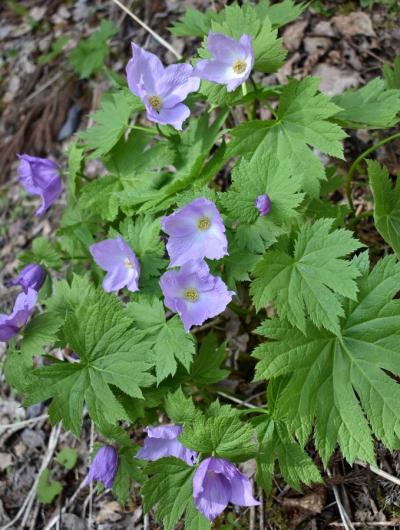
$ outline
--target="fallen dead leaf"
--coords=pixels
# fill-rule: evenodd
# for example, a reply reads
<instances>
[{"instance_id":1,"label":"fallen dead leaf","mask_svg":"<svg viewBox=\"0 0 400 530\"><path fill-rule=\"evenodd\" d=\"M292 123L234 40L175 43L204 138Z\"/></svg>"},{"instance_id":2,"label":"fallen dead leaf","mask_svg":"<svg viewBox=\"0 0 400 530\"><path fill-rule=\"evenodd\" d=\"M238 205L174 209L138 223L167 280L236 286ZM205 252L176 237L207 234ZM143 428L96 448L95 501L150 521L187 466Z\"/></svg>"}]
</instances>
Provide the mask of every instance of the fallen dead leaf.
<instances>
[{"instance_id":1,"label":"fallen dead leaf","mask_svg":"<svg viewBox=\"0 0 400 530\"><path fill-rule=\"evenodd\" d=\"M313 75L321 78L320 90L324 93L330 96L334 96L340 94L346 89L359 87L360 81L360 77L357 72L346 70L340 70L339 68L323 63L316 66L312 72Z\"/></svg>"},{"instance_id":2,"label":"fallen dead leaf","mask_svg":"<svg viewBox=\"0 0 400 530\"><path fill-rule=\"evenodd\" d=\"M115 501L111 501L103 505L100 510L96 517L96 523L99 524L106 521L116 521L120 519L122 515L121 514L122 509L119 503Z\"/></svg>"},{"instance_id":3,"label":"fallen dead leaf","mask_svg":"<svg viewBox=\"0 0 400 530\"><path fill-rule=\"evenodd\" d=\"M296 51L300 47L301 41L304 35L305 30L308 24L308 20L301 20L286 27L283 33L283 39L285 47L290 51Z\"/></svg>"},{"instance_id":4,"label":"fallen dead leaf","mask_svg":"<svg viewBox=\"0 0 400 530\"><path fill-rule=\"evenodd\" d=\"M7 453L0 452L0 471L2 471L6 469L13 464L12 458L11 454Z\"/></svg>"},{"instance_id":5,"label":"fallen dead leaf","mask_svg":"<svg viewBox=\"0 0 400 530\"><path fill-rule=\"evenodd\" d=\"M375 34L370 16L366 13L361 11L356 11L346 16L344 15L339 15L332 18L332 22L337 29L343 36L348 37L352 37L356 35L363 35L371 37L375 36Z\"/></svg>"}]
</instances>

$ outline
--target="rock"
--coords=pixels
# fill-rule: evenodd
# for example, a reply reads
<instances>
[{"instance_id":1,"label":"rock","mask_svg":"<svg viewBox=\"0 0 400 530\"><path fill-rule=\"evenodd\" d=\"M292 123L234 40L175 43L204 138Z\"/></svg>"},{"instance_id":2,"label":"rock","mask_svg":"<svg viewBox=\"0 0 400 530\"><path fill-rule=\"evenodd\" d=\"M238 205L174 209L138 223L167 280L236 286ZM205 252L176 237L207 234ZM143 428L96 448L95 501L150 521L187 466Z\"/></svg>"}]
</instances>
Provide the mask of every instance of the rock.
<instances>
[{"instance_id":1,"label":"rock","mask_svg":"<svg viewBox=\"0 0 400 530\"><path fill-rule=\"evenodd\" d=\"M316 76L321 78L320 91L330 96L334 96L340 94L345 90L349 88L356 88L360 83L360 77L358 73L350 70L341 70L337 67L322 63L316 66L312 71L312 75Z\"/></svg>"},{"instance_id":2,"label":"rock","mask_svg":"<svg viewBox=\"0 0 400 530\"><path fill-rule=\"evenodd\" d=\"M7 453L4 453L0 452L0 471L3 471L9 467L13 464L13 462L11 454Z\"/></svg>"},{"instance_id":3,"label":"rock","mask_svg":"<svg viewBox=\"0 0 400 530\"><path fill-rule=\"evenodd\" d=\"M62 520L62 530L86 530L87 528L85 520L83 520L74 514L70 513L67 513L63 515Z\"/></svg>"},{"instance_id":4,"label":"rock","mask_svg":"<svg viewBox=\"0 0 400 530\"><path fill-rule=\"evenodd\" d=\"M286 27L283 33L283 41L286 48L290 51L296 51L300 47L301 41L304 35L305 30L308 24L308 20L300 20Z\"/></svg>"},{"instance_id":5,"label":"rock","mask_svg":"<svg viewBox=\"0 0 400 530\"><path fill-rule=\"evenodd\" d=\"M44 445L44 435L42 431L36 431L27 427L22 433L21 438L26 446L33 449L38 448L42 448Z\"/></svg>"},{"instance_id":6,"label":"rock","mask_svg":"<svg viewBox=\"0 0 400 530\"><path fill-rule=\"evenodd\" d=\"M339 15L332 18L332 22L337 29L343 36L348 37L352 37L356 35L363 35L371 37L375 36L370 16L366 12L358 11L346 16L342 15Z\"/></svg>"}]
</instances>

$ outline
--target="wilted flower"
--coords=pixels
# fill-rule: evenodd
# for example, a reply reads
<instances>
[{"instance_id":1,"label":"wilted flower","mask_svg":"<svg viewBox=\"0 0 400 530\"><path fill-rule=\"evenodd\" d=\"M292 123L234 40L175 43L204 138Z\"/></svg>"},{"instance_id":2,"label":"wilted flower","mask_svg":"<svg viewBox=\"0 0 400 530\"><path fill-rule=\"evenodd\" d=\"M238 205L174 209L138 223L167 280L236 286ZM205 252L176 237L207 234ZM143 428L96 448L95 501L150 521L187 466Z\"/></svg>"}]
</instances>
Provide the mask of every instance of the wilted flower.
<instances>
[{"instance_id":1,"label":"wilted flower","mask_svg":"<svg viewBox=\"0 0 400 530\"><path fill-rule=\"evenodd\" d=\"M221 279L210 274L208 266L205 262L191 261L184 264L180 270L171 270L164 273L160 280L160 285L164 295L164 302L167 307L179 315L184 325L185 330L188 332L192 325L200 325L207 319L215 316L224 311L226 307L231 300L234 292L228 290L226 285Z\"/></svg>"},{"instance_id":2,"label":"wilted flower","mask_svg":"<svg viewBox=\"0 0 400 530\"><path fill-rule=\"evenodd\" d=\"M208 50L213 57L210 59L200 60L195 67L194 74L203 79L219 84L223 84L227 86L227 91L230 92L234 90L247 80L251 72L254 62L254 55L252 46L251 37L245 34L240 37L239 41L223 34L210 32L208 36Z\"/></svg>"},{"instance_id":3,"label":"wilted flower","mask_svg":"<svg viewBox=\"0 0 400 530\"><path fill-rule=\"evenodd\" d=\"M28 289L26 293L20 293L16 299L12 313L10 315L0 314L0 341L7 341L17 335L20 330L27 322L35 306L37 298L37 292L33 289Z\"/></svg>"},{"instance_id":4,"label":"wilted flower","mask_svg":"<svg viewBox=\"0 0 400 530\"><path fill-rule=\"evenodd\" d=\"M193 482L193 491L194 501L197 508L204 516L210 520L214 520L219 514L223 512L229 502L236 505L243 506L255 506L261 504L252 496L252 489L250 481L247 476L242 473L231 463L225 459L210 457L201 462L194 475Z\"/></svg>"},{"instance_id":5,"label":"wilted flower","mask_svg":"<svg viewBox=\"0 0 400 530\"><path fill-rule=\"evenodd\" d=\"M165 67L156 55L146 51L132 42L132 52L133 56L128 63L126 70L128 83L130 90L141 99L147 109L147 118L151 121L162 124L169 124L178 130L182 130L182 123L190 116L190 109L182 103L190 92L198 91L200 81L197 77L193 77L193 67L189 64L175 64Z\"/></svg>"},{"instance_id":6,"label":"wilted flower","mask_svg":"<svg viewBox=\"0 0 400 530\"><path fill-rule=\"evenodd\" d=\"M108 271L103 281L103 289L108 292L117 291L126 286L130 291L134 292L139 290L138 284L140 273L140 264L135 254L122 237L119 236L115 239L107 239L95 244L91 245L89 249L95 261L103 270Z\"/></svg>"},{"instance_id":7,"label":"wilted flower","mask_svg":"<svg viewBox=\"0 0 400 530\"><path fill-rule=\"evenodd\" d=\"M46 158L39 158L23 154L18 156L20 160L19 170L19 181L27 192L36 195L40 196L42 200L42 204L34 214L41 215L45 213L51 205L55 202L62 192L62 184L59 169L56 163Z\"/></svg>"},{"instance_id":8,"label":"wilted flower","mask_svg":"<svg viewBox=\"0 0 400 530\"><path fill-rule=\"evenodd\" d=\"M99 449L94 458L85 481L87 484L95 480L103 482L104 486L107 488L112 488L119 464L118 454L115 448L111 446L104 446Z\"/></svg>"},{"instance_id":9,"label":"wilted flower","mask_svg":"<svg viewBox=\"0 0 400 530\"><path fill-rule=\"evenodd\" d=\"M197 458L197 452L186 448L178 439L179 434L182 432L182 427L175 425L162 425L164 426L150 427L146 428L147 436L144 442L144 446L139 450L136 456L140 459L153 461L165 457L172 456L180 459L184 461L189 465L193 465L193 464Z\"/></svg>"},{"instance_id":10,"label":"wilted flower","mask_svg":"<svg viewBox=\"0 0 400 530\"><path fill-rule=\"evenodd\" d=\"M219 212L214 203L204 197L200 197L169 215L161 219L162 228L169 236L167 247L168 253L171 260L170 266L180 266L191 260L200 260L204 258L215 259L219 259L227 254L227 239L225 233L225 227Z\"/></svg>"},{"instance_id":11,"label":"wilted flower","mask_svg":"<svg viewBox=\"0 0 400 530\"><path fill-rule=\"evenodd\" d=\"M260 216L265 216L270 212L272 204L270 199L268 195L266 194L261 194L263 195L259 195L256 199L256 208L259 210Z\"/></svg>"},{"instance_id":12,"label":"wilted flower","mask_svg":"<svg viewBox=\"0 0 400 530\"><path fill-rule=\"evenodd\" d=\"M38 292L43 284L45 279L46 274L44 269L40 265L32 263L22 269L17 277L13 280L9 281L9 285L20 285L26 294L29 289L33 289Z\"/></svg>"}]
</instances>

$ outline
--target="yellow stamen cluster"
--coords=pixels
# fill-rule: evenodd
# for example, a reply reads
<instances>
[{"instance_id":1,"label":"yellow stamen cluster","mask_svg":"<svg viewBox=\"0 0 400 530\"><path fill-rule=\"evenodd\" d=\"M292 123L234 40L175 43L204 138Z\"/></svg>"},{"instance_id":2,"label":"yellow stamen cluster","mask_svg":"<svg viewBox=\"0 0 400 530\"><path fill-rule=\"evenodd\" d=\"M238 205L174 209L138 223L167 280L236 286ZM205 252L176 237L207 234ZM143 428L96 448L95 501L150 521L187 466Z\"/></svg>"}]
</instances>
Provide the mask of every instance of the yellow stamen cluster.
<instances>
[{"instance_id":1,"label":"yellow stamen cluster","mask_svg":"<svg viewBox=\"0 0 400 530\"><path fill-rule=\"evenodd\" d=\"M198 221L197 226L199 230L204 231L208 230L211 224L211 222L209 218L207 217L201 217Z\"/></svg>"},{"instance_id":2,"label":"yellow stamen cluster","mask_svg":"<svg viewBox=\"0 0 400 530\"><path fill-rule=\"evenodd\" d=\"M240 59L237 59L232 65L232 67L235 73L237 74L241 74L245 71L247 66L246 62Z\"/></svg>"},{"instance_id":3,"label":"yellow stamen cluster","mask_svg":"<svg viewBox=\"0 0 400 530\"><path fill-rule=\"evenodd\" d=\"M189 301L191 302L195 302L199 299L199 295L197 290L193 288L189 288L184 291L184 298Z\"/></svg>"},{"instance_id":4,"label":"yellow stamen cluster","mask_svg":"<svg viewBox=\"0 0 400 530\"><path fill-rule=\"evenodd\" d=\"M130 258L125 258L124 260L124 264L126 268L131 269L134 267L132 263L129 259Z\"/></svg>"},{"instance_id":5,"label":"yellow stamen cluster","mask_svg":"<svg viewBox=\"0 0 400 530\"><path fill-rule=\"evenodd\" d=\"M162 105L162 101L160 97L155 95L151 95L153 96L149 96L148 101L154 110L158 111L160 110Z\"/></svg>"}]
</instances>

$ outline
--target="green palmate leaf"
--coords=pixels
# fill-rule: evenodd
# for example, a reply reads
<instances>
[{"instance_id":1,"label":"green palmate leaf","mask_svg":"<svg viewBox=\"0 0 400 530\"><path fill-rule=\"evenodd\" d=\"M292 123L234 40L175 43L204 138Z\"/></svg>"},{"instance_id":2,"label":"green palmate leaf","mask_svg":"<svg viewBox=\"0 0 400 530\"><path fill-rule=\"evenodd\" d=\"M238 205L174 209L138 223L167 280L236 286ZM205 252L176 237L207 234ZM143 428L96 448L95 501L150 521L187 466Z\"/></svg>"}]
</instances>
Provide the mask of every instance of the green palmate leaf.
<instances>
[{"instance_id":1,"label":"green palmate leaf","mask_svg":"<svg viewBox=\"0 0 400 530\"><path fill-rule=\"evenodd\" d=\"M142 329L151 343L155 356L157 382L158 384L169 376L173 376L176 372L178 367L177 361L188 371L192 362L195 351L195 343L192 335L185 333L183 325L178 316L171 317L167 322L161 301L142 298L139 302L131 302L128 306L129 313L135 321L137 326ZM144 318L144 314L151 315L150 323Z\"/></svg>"},{"instance_id":2,"label":"green palmate leaf","mask_svg":"<svg viewBox=\"0 0 400 530\"><path fill-rule=\"evenodd\" d=\"M52 44L51 49L49 53L40 55L38 58L38 64L43 65L49 63L59 55L69 40L69 36L64 35L56 39Z\"/></svg>"},{"instance_id":3,"label":"green palmate leaf","mask_svg":"<svg viewBox=\"0 0 400 530\"><path fill-rule=\"evenodd\" d=\"M357 458L373 463L375 459L372 433L387 446L392 449L400 447L400 415L398 405L400 397L400 386L389 374L400 374L400 351L399 347L400 321L400 301L392 298L399 290L400 266L393 255L382 259L369 274L367 253L353 261L362 274L358 281L358 301L345 301L345 313L340 323L340 335L336 336L324 329L317 329L311 322L307 323L306 337L285 320L266 320L258 332L275 341L260 345L253 354L259 361L256 371L256 379L274 379L287 374L286 383L277 396L276 413L297 435L304 444L314 423L316 445L326 466L337 443L348 462L352 462Z\"/></svg>"},{"instance_id":4,"label":"green palmate leaf","mask_svg":"<svg viewBox=\"0 0 400 530\"><path fill-rule=\"evenodd\" d=\"M43 237L37 237L32 244L32 250L22 253L20 257L22 264L28 264L34 262L50 269L58 269L61 265L62 262L59 250L57 245L49 241Z\"/></svg>"},{"instance_id":5,"label":"green palmate leaf","mask_svg":"<svg viewBox=\"0 0 400 530\"><path fill-rule=\"evenodd\" d=\"M128 447L124 447L118 451L119 461L117 474L113 486L113 492L121 504L128 504L132 498L132 480L141 483L145 480L145 477L138 465L138 461L134 458L137 451L137 446L130 446Z\"/></svg>"},{"instance_id":6,"label":"green palmate leaf","mask_svg":"<svg viewBox=\"0 0 400 530\"><path fill-rule=\"evenodd\" d=\"M393 68L386 64L383 67L383 72L386 85L388 89L400 89L400 56L396 56L394 63Z\"/></svg>"},{"instance_id":7,"label":"green palmate leaf","mask_svg":"<svg viewBox=\"0 0 400 530\"><path fill-rule=\"evenodd\" d=\"M280 27L298 18L304 10L307 5L303 2L296 3L292 0L284 0L271 5L270 0L261 0L255 7L258 16L262 19L268 17L273 26Z\"/></svg>"},{"instance_id":8,"label":"green palmate leaf","mask_svg":"<svg viewBox=\"0 0 400 530\"><path fill-rule=\"evenodd\" d=\"M230 289L235 290L236 286L236 282L250 281L250 277L249 274L260 260L262 256L259 254L254 254L246 250L234 250L229 252L229 256L225 257L223 261L224 265L224 272L223 276L226 283ZM252 242L245 237L246 245ZM264 243L261 246L261 253L264 248Z\"/></svg>"},{"instance_id":9,"label":"green palmate leaf","mask_svg":"<svg viewBox=\"0 0 400 530\"><path fill-rule=\"evenodd\" d=\"M342 303L337 295L355 300L357 293L357 286L355 279L360 275L357 266L340 258L359 248L363 245L354 239L351 232L343 229L331 231L333 220L321 219L312 224L303 225L295 243L293 255L279 250L268 251L254 269L255 280L251 284L251 291L257 310L274 300L280 316L287 319L306 334L306 313L317 327L324 327L340 335L339 317L344 315Z\"/></svg>"},{"instance_id":10,"label":"green palmate leaf","mask_svg":"<svg viewBox=\"0 0 400 530\"><path fill-rule=\"evenodd\" d=\"M259 453L257 457L257 479L269 495L275 470L275 462L279 462L279 467L285 480L292 488L300 490L302 484L310 485L315 482L321 482L321 477L318 469L304 449L292 435L284 421L276 414L275 403L281 387L285 381L283 377L271 381L268 385L268 410L269 414L256 417L252 422L255 426L259 443Z\"/></svg>"},{"instance_id":11,"label":"green palmate leaf","mask_svg":"<svg viewBox=\"0 0 400 530\"><path fill-rule=\"evenodd\" d=\"M39 501L44 504L48 504L52 502L62 491L62 484L58 481L50 479L49 469L45 469L40 476L37 487L36 494Z\"/></svg>"},{"instance_id":12,"label":"green palmate leaf","mask_svg":"<svg viewBox=\"0 0 400 530\"><path fill-rule=\"evenodd\" d=\"M119 208L118 193L123 189L122 184L119 178L114 176L108 175L110 176L104 176L86 184L82 190L79 198L78 205L82 210L87 212L92 215L98 215L105 221L111 221L115 220L118 214Z\"/></svg>"},{"instance_id":13,"label":"green palmate leaf","mask_svg":"<svg viewBox=\"0 0 400 530\"><path fill-rule=\"evenodd\" d=\"M43 354L43 346L50 345L56 340L57 333L62 324L62 319L55 314L45 313L34 317L24 329L23 340L21 346L22 357L30 363L32 356Z\"/></svg>"},{"instance_id":14,"label":"green palmate leaf","mask_svg":"<svg viewBox=\"0 0 400 530\"><path fill-rule=\"evenodd\" d=\"M328 97L317 92L319 84L319 79L310 77L301 81L291 79L282 92L280 103L276 112L277 120L255 120L238 126L232 129L233 139L228 148L230 156L247 155L257 158L262 155L271 156L281 160L288 160L290 164L291 174L301 178L304 190L312 196L317 197L319 193L319 181L325 179L325 171L322 162L313 154L308 146L314 147L325 153L336 157L343 158L343 149L341 141L346 135L342 129L337 125L327 120L341 110Z\"/></svg>"},{"instance_id":15,"label":"green palmate leaf","mask_svg":"<svg viewBox=\"0 0 400 530\"><path fill-rule=\"evenodd\" d=\"M209 9L204 12L189 7L180 21L173 23L172 27L169 28L172 34L179 36L202 37L208 33L211 27L211 21L214 19L219 19L218 14Z\"/></svg>"},{"instance_id":16,"label":"green palmate leaf","mask_svg":"<svg viewBox=\"0 0 400 530\"><path fill-rule=\"evenodd\" d=\"M172 530L183 515L188 507L192 505L193 501L193 489L192 485L195 468L189 466L183 461L172 457L168 457L149 463L146 467L146 473L150 475L148 479L144 484L141 491L144 501L144 510L149 511L152 507L155 511L158 519L162 521L164 526L165 530Z\"/></svg>"},{"instance_id":17,"label":"green palmate leaf","mask_svg":"<svg viewBox=\"0 0 400 530\"><path fill-rule=\"evenodd\" d=\"M116 90L118 91L105 93L102 97L100 109L93 116L95 125L79 135L84 141L87 150L92 151L90 157L95 158L99 157L108 153L120 139L127 128L129 119L132 113L142 111L143 105L139 99L127 90Z\"/></svg>"},{"instance_id":18,"label":"green palmate leaf","mask_svg":"<svg viewBox=\"0 0 400 530\"><path fill-rule=\"evenodd\" d=\"M216 383L224 379L229 373L229 371L220 368L226 357L226 343L222 343L219 347L215 336L211 331L203 340L199 352L192 365L190 372L191 379L198 385L206 385Z\"/></svg>"},{"instance_id":19,"label":"green palmate leaf","mask_svg":"<svg viewBox=\"0 0 400 530\"><path fill-rule=\"evenodd\" d=\"M272 155L253 157L250 161L243 160L235 166L232 175L232 184L227 192L219 193L219 199L228 211L231 218L247 224L253 223L259 219L260 215L256 205L257 196L268 194L272 204L270 212L263 219L268 225L273 224L281 225L291 219L298 217L296 209L302 202L304 194L300 192L302 183L301 179L293 174L290 163L286 160L279 161Z\"/></svg>"},{"instance_id":20,"label":"green palmate leaf","mask_svg":"<svg viewBox=\"0 0 400 530\"><path fill-rule=\"evenodd\" d=\"M173 393L169 393L165 400L165 410L169 417L174 423L182 425L193 422L197 418L201 417L201 412L195 407L191 398L185 396L181 388L179 388Z\"/></svg>"},{"instance_id":21,"label":"green palmate leaf","mask_svg":"<svg viewBox=\"0 0 400 530\"><path fill-rule=\"evenodd\" d=\"M343 127L354 128L366 127L371 128L388 128L398 123L399 119L398 115L400 111L400 89L388 89L383 79L376 78L371 81L365 86L357 90L349 90L333 98L334 103L343 109L336 114L335 118Z\"/></svg>"},{"instance_id":22,"label":"green palmate leaf","mask_svg":"<svg viewBox=\"0 0 400 530\"><path fill-rule=\"evenodd\" d=\"M141 277L146 278L154 276L159 277L161 269L165 267L164 251L164 246L160 238L160 231L161 227L159 219L153 219L148 216L136 217L135 222L128 218L120 225L120 231L123 236L137 255L140 261L141 267Z\"/></svg>"},{"instance_id":23,"label":"green palmate leaf","mask_svg":"<svg viewBox=\"0 0 400 530\"><path fill-rule=\"evenodd\" d=\"M236 413L230 415L225 413L225 409L222 408L217 411L217 415L209 417L199 417L190 424L185 425L182 433L179 438L182 443L187 447L202 453L209 454L213 454L218 457L234 461L248 460L255 455L256 449L253 437L254 432L251 425L241 422Z\"/></svg>"},{"instance_id":24,"label":"green palmate leaf","mask_svg":"<svg viewBox=\"0 0 400 530\"><path fill-rule=\"evenodd\" d=\"M115 424L117 420L128 419L127 414L113 393L112 387L116 387L133 398L144 398L140 388L149 387L154 381L154 377L148 373L155 363L149 342L143 341L143 333L132 329L130 318L117 299L101 291L95 291L96 301L92 303L88 300L68 311L63 329L63 342L79 355L80 362L71 364L67 362L58 362L35 371L35 378L29 388L27 401L32 403L53 397L49 412L53 423L62 420L66 428L78 435L82 419L83 406L85 401L91 417L98 424Z\"/></svg>"},{"instance_id":25,"label":"green palmate leaf","mask_svg":"<svg viewBox=\"0 0 400 530\"><path fill-rule=\"evenodd\" d=\"M106 19L102 19L99 30L94 33L88 38L80 41L78 45L71 52L69 59L70 64L79 75L81 79L87 78L101 69L104 64L104 62L109 53L109 47L107 43L107 40L118 32L118 30L111 22Z\"/></svg>"},{"instance_id":26,"label":"green palmate leaf","mask_svg":"<svg viewBox=\"0 0 400 530\"><path fill-rule=\"evenodd\" d=\"M393 189L387 168L374 161L368 160L368 172L370 183L374 197L374 216L375 224L379 232L384 239L395 251L398 256L400 256L400 180L398 177Z\"/></svg>"}]
</instances>

